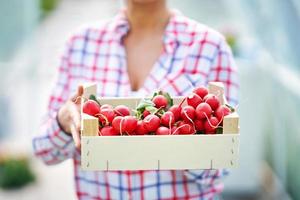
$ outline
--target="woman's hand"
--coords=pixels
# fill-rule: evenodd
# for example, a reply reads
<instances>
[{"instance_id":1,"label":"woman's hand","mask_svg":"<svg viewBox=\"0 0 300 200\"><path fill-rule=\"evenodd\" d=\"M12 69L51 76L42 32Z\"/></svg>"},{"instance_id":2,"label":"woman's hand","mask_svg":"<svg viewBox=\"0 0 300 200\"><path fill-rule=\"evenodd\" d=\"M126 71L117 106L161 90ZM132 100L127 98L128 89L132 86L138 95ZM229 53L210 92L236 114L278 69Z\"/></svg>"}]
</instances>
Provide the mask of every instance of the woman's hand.
<instances>
[{"instance_id":1,"label":"woman's hand","mask_svg":"<svg viewBox=\"0 0 300 200\"><path fill-rule=\"evenodd\" d=\"M83 94L83 86L79 86L77 92L77 94L75 95L70 99L59 109L58 114L58 122L62 128L65 133L72 135L75 145L77 149L80 149L81 144L80 139L80 125L81 127L80 118L80 104L81 100L80 98Z\"/></svg>"}]
</instances>

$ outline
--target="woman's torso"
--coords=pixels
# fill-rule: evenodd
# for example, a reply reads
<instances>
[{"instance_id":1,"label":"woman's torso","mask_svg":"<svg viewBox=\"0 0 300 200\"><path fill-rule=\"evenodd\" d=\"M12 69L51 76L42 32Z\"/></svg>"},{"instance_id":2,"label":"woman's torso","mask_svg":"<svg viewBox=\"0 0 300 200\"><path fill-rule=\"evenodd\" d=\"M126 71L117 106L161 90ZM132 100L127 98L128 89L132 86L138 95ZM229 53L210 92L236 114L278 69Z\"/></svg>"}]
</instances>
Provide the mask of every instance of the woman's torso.
<instances>
[{"instance_id":1,"label":"woman's torso","mask_svg":"<svg viewBox=\"0 0 300 200\"><path fill-rule=\"evenodd\" d=\"M96 82L98 86L98 96L144 96L150 94L159 88L173 95L182 95L187 94L192 90L195 85L206 85L211 65L212 66L216 51L221 40L221 36L206 27L184 17L182 15L176 14L170 19L163 37L163 51L151 69L142 86L138 91L132 92L132 88L128 77L127 66L126 53L122 39L129 29L129 25L123 15L119 15L111 21L83 29L72 37L69 52L70 52L68 60L69 68L69 81L70 91L75 91L78 85L85 82ZM196 183L196 179L189 179L185 176L184 171L147 171L103 172L89 172L80 170L80 154L77 152L74 158L76 186L78 196L82 199L130 199L164 199L195 199L208 198L216 192L221 190L221 187L207 188L202 185ZM204 176L207 175L207 181L213 181L213 176L220 172L207 170L200 173Z\"/></svg>"}]
</instances>

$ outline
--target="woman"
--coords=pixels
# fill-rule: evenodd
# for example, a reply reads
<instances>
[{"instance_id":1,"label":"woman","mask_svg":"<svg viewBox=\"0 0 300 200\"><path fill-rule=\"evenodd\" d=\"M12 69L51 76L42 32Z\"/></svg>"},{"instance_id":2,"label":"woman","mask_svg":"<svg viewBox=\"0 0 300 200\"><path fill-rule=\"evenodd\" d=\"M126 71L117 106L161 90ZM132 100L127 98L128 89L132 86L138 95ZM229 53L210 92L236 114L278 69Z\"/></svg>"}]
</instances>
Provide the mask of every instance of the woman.
<instances>
[{"instance_id":1,"label":"woman","mask_svg":"<svg viewBox=\"0 0 300 200\"><path fill-rule=\"evenodd\" d=\"M127 0L125 9L111 20L87 27L74 34L68 42L59 70L59 79L50 98L49 113L41 136L36 137L33 142L36 155L40 157L46 164L57 164L69 158L74 160L75 178L77 195L79 199L212 199L223 190L219 179L225 174L224 170L196 170L174 171L119 171L99 172L81 171L80 166L80 139L79 135L80 125L79 106L75 101L76 97L82 95L82 87L77 87L83 82L98 82L98 96L124 96L137 95L144 96L159 88L174 95L181 95L189 93L197 85L206 85L208 81L221 81L225 83L227 100L232 104L236 104L238 87L236 70L231 52L223 37L219 33L180 14L168 9L165 0ZM67 98L77 90L77 94L71 98Z\"/></svg>"}]
</instances>

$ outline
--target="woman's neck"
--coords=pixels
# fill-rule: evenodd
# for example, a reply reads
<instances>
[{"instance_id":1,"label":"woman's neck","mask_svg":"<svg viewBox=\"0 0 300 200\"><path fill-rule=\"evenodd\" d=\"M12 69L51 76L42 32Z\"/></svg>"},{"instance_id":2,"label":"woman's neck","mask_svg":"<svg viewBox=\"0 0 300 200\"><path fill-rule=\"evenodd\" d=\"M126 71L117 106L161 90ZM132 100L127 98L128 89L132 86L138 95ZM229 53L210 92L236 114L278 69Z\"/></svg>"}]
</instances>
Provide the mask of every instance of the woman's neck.
<instances>
[{"instance_id":1,"label":"woman's neck","mask_svg":"<svg viewBox=\"0 0 300 200\"><path fill-rule=\"evenodd\" d=\"M128 0L127 3L126 15L127 15L131 27L131 31L143 31L159 29L164 28L168 21L170 16L170 12L167 7L166 2L165 0L158 0L153 2L147 3L138 3L131 0Z\"/></svg>"}]
</instances>

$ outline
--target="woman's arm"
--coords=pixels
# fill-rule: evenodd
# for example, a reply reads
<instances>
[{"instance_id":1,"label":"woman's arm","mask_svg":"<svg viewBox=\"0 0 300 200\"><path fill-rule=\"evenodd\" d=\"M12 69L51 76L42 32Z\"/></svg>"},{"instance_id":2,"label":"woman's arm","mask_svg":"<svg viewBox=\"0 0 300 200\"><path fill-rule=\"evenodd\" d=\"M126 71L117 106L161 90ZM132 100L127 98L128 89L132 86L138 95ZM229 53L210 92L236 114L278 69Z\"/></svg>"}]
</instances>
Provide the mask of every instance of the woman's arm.
<instances>
[{"instance_id":1,"label":"woman's arm","mask_svg":"<svg viewBox=\"0 0 300 200\"><path fill-rule=\"evenodd\" d=\"M225 95L228 102L231 106L236 106L238 103L238 97L239 83L236 63L235 63L232 52L230 48L225 39L226 38L222 38L217 48L213 61L212 65L209 72L207 83L211 81L218 81L223 83L225 87Z\"/></svg>"},{"instance_id":2,"label":"woman's arm","mask_svg":"<svg viewBox=\"0 0 300 200\"><path fill-rule=\"evenodd\" d=\"M73 157L75 150L75 146L73 140L72 135L67 133L63 131L58 120L58 113L59 109L63 106L68 99L70 94L69 83L69 70L70 72L69 58L71 50L71 41L66 46L65 51L61 59L59 70L59 75L57 81L50 97L48 108L48 112L42 125L41 124L40 134L33 138L33 148L36 155L37 156L42 159L45 163L50 165L59 163L69 158Z\"/></svg>"}]
</instances>

